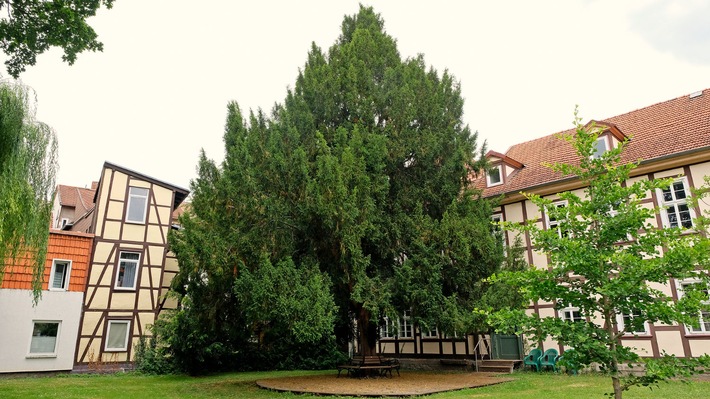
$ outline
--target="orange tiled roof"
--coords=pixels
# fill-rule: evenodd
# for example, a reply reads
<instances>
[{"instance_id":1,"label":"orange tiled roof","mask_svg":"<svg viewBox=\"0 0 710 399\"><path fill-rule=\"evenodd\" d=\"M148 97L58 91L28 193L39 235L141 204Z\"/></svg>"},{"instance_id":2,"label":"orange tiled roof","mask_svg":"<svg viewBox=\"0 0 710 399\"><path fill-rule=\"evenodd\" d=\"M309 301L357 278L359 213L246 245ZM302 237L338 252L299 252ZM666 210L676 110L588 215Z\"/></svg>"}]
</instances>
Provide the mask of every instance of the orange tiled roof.
<instances>
[{"instance_id":1,"label":"orange tiled roof","mask_svg":"<svg viewBox=\"0 0 710 399\"><path fill-rule=\"evenodd\" d=\"M631 139L622 155L622 162L642 161L646 162L658 159L675 156L698 149L710 149L710 89L706 89L699 95L692 96L687 95L606 119L598 120L601 124L611 124ZM506 178L505 184L489 188L485 188L485 179L477 179L476 186L483 190L484 197L516 193L563 180L569 177L553 172L542 164L558 162L571 163L578 161L571 145L558 136L573 133L573 129L564 131L512 146L504 155L521 163L525 166Z\"/></svg>"},{"instance_id":2,"label":"orange tiled roof","mask_svg":"<svg viewBox=\"0 0 710 399\"><path fill-rule=\"evenodd\" d=\"M94 235L81 233L55 230L50 230L48 249L44 273L42 289L47 291L53 259L72 260L68 291L83 292L85 288L90 253ZM0 288L19 289L31 289L32 273L32 267L29 260L29 253L22 257L13 265L7 267Z\"/></svg>"}]
</instances>

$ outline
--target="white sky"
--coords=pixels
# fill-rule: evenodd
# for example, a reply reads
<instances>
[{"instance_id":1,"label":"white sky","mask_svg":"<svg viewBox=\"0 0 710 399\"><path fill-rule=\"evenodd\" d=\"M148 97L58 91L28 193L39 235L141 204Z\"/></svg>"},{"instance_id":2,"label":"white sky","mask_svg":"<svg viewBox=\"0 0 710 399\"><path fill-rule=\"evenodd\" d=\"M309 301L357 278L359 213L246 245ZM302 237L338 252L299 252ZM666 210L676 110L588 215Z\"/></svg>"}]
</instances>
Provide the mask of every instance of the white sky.
<instances>
[{"instance_id":1,"label":"white sky","mask_svg":"<svg viewBox=\"0 0 710 399\"><path fill-rule=\"evenodd\" d=\"M337 40L343 16L358 13L358 0L245 1L117 0L112 10L102 10L90 22L104 44L104 52L80 54L74 67L62 63L60 50L45 54L20 77L37 95L37 118L55 128L59 139L59 184L85 186L98 179L103 162L109 161L185 188L194 177L200 148L204 148L210 158L222 161L224 150L222 138L227 102L236 99L244 112L260 107L267 110L284 99L287 87L292 87L312 41L325 50ZM471 1L361 0L383 16L386 31L396 39L403 58L423 53L427 64L442 72L446 68L460 81L465 102L464 120L494 151L505 152L510 145L570 128L576 103L584 120L606 118L710 87L710 1L667 1L659 0Z\"/></svg>"}]
</instances>

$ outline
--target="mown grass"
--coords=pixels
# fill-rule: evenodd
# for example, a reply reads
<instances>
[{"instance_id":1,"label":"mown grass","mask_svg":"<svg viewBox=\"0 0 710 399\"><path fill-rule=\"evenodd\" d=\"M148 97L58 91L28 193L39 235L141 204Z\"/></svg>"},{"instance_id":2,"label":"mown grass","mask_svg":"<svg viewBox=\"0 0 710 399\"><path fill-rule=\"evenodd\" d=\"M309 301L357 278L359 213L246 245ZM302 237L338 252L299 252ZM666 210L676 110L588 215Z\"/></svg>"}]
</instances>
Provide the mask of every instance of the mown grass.
<instances>
[{"instance_id":1,"label":"mown grass","mask_svg":"<svg viewBox=\"0 0 710 399\"><path fill-rule=\"evenodd\" d=\"M310 372L304 371L282 372L231 373L204 377L174 376L147 376L136 374L94 375L71 375L47 377L0 378L0 397L4 399L25 398L114 398L118 399L139 398L164 399L181 398L255 398L291 398L306 399L323 397L274 392L258 388L254 382L259 379L285 376L308 375L333 372L329 371ZM448 392L426 396L427 399L475 398L524 399L602 398L612 389L609 377L592 374L573 376L545 373L540 374L524 372L512 374L513 381L493 386ZM648 388L633 388L624 394L625 398L668 398L679 399L708 398L710 390L710 380L685 382L677 381L663 383L652 390Z\"/></svg>"}]
</instances>

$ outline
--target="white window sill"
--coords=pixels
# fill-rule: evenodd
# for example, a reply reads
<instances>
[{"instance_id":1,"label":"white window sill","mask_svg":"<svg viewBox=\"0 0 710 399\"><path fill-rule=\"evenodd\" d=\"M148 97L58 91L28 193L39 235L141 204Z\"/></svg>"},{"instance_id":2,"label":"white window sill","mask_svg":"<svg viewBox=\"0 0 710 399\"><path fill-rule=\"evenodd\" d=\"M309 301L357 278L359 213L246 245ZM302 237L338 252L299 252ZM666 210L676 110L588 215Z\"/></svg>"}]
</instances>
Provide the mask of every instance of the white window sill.
<instances>
[{"instance_id":1,"label":"white window sill","mask_svg":"<svg viewBox=\"0 0 710 399\"><path fill-rule=\"evenodd\" d=\"M146 224L145 220L143 221L137 221L125 220L125 223L129 224L144 225Z\"/></svg>"},{"instance_id":2,"label":"white window sill","mask_svg":"<svg viewBox=\"0 0 710 399\"><path fill-rule=\"evenodd\" d=\"M56 353L41 354L37 353L39 354L28 354L26 357L26 359L38 359L55 358L57 357Z\"/></svg>"}]
</instances>

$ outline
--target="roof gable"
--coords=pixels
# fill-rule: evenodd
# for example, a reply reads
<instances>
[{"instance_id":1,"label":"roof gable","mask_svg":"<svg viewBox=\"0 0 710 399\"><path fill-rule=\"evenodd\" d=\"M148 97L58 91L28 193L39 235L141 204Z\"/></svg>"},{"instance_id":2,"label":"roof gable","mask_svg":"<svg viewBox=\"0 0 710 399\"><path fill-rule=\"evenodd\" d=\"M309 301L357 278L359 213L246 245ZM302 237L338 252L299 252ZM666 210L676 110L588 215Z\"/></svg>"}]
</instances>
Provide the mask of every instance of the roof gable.
<instances>
[{"instance_id":1,"label":"roof gable","mask_svg":"<svg viewBox=\"0 0 710 399\"><path fill-rule=\"evenodd\" d=\"M179 205L183 202L189 193L189 190L170 184L152 177L115 164L105 161L103 169L112 169L137 178L157 185L168 189L174 192L173 210L177 209ZM96 200L96 195L98 195L98 190L93 199L94 203ZM101 179L98 184L99 186L101 183Z\"/></svg>"}]
</instances>

